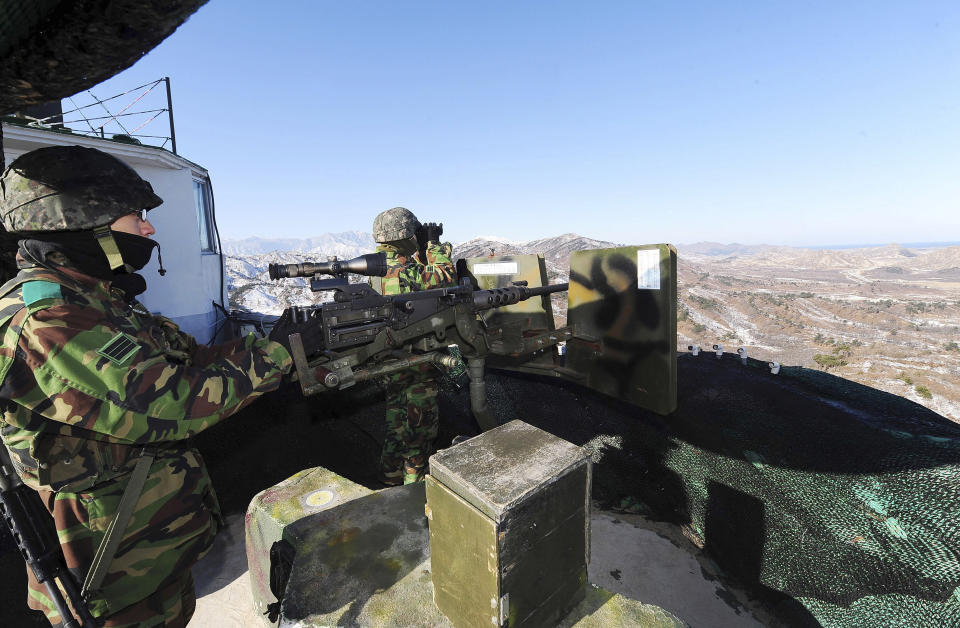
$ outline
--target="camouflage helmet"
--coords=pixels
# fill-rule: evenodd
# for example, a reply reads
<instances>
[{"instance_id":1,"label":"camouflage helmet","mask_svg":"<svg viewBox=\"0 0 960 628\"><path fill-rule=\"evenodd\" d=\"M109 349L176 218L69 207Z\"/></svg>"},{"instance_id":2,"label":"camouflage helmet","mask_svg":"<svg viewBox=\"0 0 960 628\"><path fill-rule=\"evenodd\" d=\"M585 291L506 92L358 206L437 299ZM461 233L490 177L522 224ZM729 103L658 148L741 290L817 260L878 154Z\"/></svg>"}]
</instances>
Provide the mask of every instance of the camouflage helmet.
<instances>
[{"instance_id":1,"label":"camouflage helmet","mask_svg":"<svg viewBox=\"0 0 960 628\"><path fill-rule=\"evenodd\" d=\"M58 146L38 149L23 155L10 164L0 177L0 221L8 232L75 231L92 229L110 224L118 218L137 210L154 208L164 201L153 192L152 187L129 166L117 158L99 150L77 146Z\"/></svg>"},{"instance_id":2,"label":"camouflage helmet","mask_svg":"<svg viewBox=\"0 0 960 628\"><path fill-rule=\"evenodd\" d=\"M373 225L373 238L376 242L381 243L404 240L414 236L421 225L419 221L411 211L402 207L395 207L379 214L375 219Z\"/></svg>"}]
</instances>

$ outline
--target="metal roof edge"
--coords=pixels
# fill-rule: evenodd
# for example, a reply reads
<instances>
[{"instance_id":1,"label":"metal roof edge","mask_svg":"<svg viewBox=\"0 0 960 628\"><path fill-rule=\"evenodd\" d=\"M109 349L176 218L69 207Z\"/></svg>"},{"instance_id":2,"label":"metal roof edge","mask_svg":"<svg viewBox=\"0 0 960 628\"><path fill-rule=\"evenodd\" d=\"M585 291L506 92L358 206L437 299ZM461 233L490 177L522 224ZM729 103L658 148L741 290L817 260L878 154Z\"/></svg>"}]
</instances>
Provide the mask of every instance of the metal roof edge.
<instances>
[{"instance_id":1,"label":"metal roof edge","mask_svg":"<svg viewBox=\"0 0 960 628\"><path fill-rule=\"evenodd\" d=\"M105 138L100 138L41 128L24 126L2 122L3 143L11 149L17 143L63 146L75 145L99 149L121 158L137 163L155 165L177 170L188 168L197 176L209 177L209 171L202 166L160 147L122 142Z\"/></svg>"}]
</instances>

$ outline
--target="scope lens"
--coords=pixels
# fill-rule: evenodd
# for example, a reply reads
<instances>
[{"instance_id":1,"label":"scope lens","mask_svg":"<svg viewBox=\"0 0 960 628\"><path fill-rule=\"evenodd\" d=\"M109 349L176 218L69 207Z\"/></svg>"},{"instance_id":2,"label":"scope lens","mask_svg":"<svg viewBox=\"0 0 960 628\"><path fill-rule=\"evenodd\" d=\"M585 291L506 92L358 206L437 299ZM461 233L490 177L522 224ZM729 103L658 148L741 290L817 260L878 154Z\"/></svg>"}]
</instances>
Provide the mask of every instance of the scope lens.
<instances>
[{"instance_id":1,"label":"scope lens","mask_svg":"<svg viewBox=\"0 0 960 628\"><path fill-rule=\"evenodd\" d=\"M277 280L282 278L291 277L289 273L288 265L278 264L268 264L268 274L271 280Z\"/></svg>"}]
</instances>

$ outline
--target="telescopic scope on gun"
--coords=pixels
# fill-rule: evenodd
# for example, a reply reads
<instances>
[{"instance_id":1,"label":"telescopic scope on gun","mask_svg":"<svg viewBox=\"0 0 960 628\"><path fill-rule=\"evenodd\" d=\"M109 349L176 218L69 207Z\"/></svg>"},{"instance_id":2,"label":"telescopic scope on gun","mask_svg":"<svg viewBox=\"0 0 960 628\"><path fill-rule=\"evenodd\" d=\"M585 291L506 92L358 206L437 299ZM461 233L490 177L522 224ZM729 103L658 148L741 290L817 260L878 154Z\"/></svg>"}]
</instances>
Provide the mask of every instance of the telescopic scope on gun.
<instances>
[{"instance_id":1,"label":"telescopic scope on gun","mask_svg":"<svg viewBox=\"0 0 960 628\"><path fill-rule=\"evenodd\" d=\"M300 264L269 264L268 271L270 279L277 280L282 278L311 277L318 275L328 275L341 276L347 273L369 276L385 276L387 269L385 252L364 255L348 260L334 260L327 262L307 262Z\"/></svg>"}]
</instances>

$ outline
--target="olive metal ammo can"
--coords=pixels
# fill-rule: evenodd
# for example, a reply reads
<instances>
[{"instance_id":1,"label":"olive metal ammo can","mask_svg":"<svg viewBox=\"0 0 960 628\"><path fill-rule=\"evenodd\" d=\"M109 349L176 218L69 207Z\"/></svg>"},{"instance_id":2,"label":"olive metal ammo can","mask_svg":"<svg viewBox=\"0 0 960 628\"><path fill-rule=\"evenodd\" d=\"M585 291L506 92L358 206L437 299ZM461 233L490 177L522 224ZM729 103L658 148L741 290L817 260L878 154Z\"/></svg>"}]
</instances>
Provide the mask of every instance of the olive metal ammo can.
<instances>
[{"instance_id":1,"label":"olive metal ammo can","mask_svg":"<svg viewBox=\"0 0 960 628\"><path fill-rule=\"evenodd\" d=\"M517 419L431 456L430 473L425 480L429 525L431 565L435 605L458 628L472 626L483 627L554 626L584 597L590 548L589 538L591 467L589 456L583 449Z\"/></svg>"}]
</instances>

